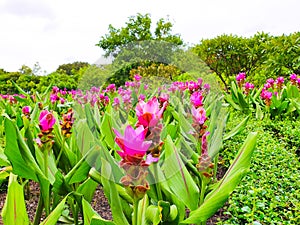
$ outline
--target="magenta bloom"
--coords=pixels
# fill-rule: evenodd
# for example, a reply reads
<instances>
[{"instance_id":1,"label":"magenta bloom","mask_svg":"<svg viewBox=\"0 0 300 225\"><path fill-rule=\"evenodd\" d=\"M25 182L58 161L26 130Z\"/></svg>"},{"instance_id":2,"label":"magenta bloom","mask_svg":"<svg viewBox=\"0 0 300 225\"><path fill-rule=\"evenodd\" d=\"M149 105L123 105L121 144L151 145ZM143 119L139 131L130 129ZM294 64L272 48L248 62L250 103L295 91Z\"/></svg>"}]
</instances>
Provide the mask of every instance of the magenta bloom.
<instances>
[{"instance_id":1,"label":"magenta bloom","mask_svg":"<svg viewBox=\"0 0 300 225\"><path fill-rule=\"evenodd\" d=\"M206 114L206 112L204 108L202 107L194 108L196 107L192 106L192 113L193 119L196 124L203 125L207 119Z\"/></svg>"},{"instance_id":2,"label":"magenta bloom","mask_svg":"<svg viewBox=\"0 0 300 225\"><path fill-rule=\"evenodd\" d=\"M293 85L295 85L297 81L297 75L295 74L291 74L290 76L290 80Z\"/></svg>"},{"instance_id":3,"label":"magenta bloom","mask_svg":"<svg viewBox=\"0 0 300 225\"><path fill-rule=\"evenodd\" d=\"M43 110L40 114L39 119L39 126L41 130L42 133L48 133L52 130L54 125L56 121L56 120L53 114L47 110Z\"/></svg>"},{"instance_id":4,"label":"magenta bloom","mask_svg":"<svg viewBox=\"0 0 300 225\"><path fill-rule=\"evenodd\" d=\"M28 115L29 114L31 110L30 106L24 106L22 109L22 113L26 115Z\"/></svg>"},{"instance_id":5,"label":"magenta bloom","mask_svg":"<svg viewBox=\"0 0 300 225\"><path fill-rule=\"evenodd\" d=\"M116 107L120 105L120 101L119 98L115 97L117 98L114 98L112 105L112 106Z\"/></svg>"},{"instance_id":6,"label":"magenta bloom","mask_svg":"<svg viewBox=\"0 0 300 225\"><path fill-rule=\"evenodd\" d=\"M193 106L197 107L195 108L202 106L203 106L203 96L201 92L197 91L195 92L191 95L190 100L192 102Z\"/></svg>"},{"instance_id":7,"label":"magenta bloom","mask_svg":"<svg viewBox=\"0 0 300 225\"><path fill-rule=\"evenodd\" d=\"M140 158L144 157L152 142L150 141L145 141L145 137L147 133L147 129L144 129L144 127L140 126L134 130L130 125L128 125L125 130L124 136L121 135L117 130L113 129L113 130L116 135L115 141L119 146L122 150L123 151L118 151L118 153L123 159L127 161L127 160L131 161L132 158Z\"/></svg>"},{"instance_id":8,"label":"magenta bloom","mask_svg":"<svg viewBox=\"0 0 300 225\"><path fill-rule=\"evenodd\" d=\"M167 102L164 102L162 108L160 109L159 107L160 105L156 97L154 97L146 103L144 101L140 100L136 107L136 114L138 118L138 123L139 125L143 125L145 127L153 127L157 125L159 121L162 117L162 115L167 105Z\"/></svg>"},{"instance_id":9,"label":"magenta bloom","mask_svg":"<svg viewBox=\"0 0 300 225\"><path fill-rule=\"evenodd\" d=\"M273 86L275 82L273 78L269 78L268 80L267 78L267 82L270 86L274 87Z\"/></svg>"},{"instance_id":10,"label":"magenta bloom","mask_svg":"<svg viewBox=\"0 0 300 225\"><path fill-rule=\"evenodd\" d=\"M168 95L170 94L165 93L161 93L159 97L159 101L162 103L163 103L168 101L170 96Z\"/></svg>"},{"instance_id":11,"label":"magenta bloom","mask_svg":"<svg viewBox=\"0 0 300 225\"><path fill-rule=\"evenodd\" d=\"M135 81L140 81L142 77L138 74L135 74L134 77Z\"/></svg>"},{"instance_id":12,"label":"magenta bloom","mask_svg":"<svg viewBox=\"0 0 300 225\"><path fill-rule=\"evenodd\" d=\"M271 92L264 90L263 90L261 94L261 98L264 99L270 100L272 97L272 92Z\"/></svg>"},{"instance_id":13,"label":"magenta bloom","mask_svg":"<svg viewBox=\"0 0 300 225\"><path fill-rule=\"evenodd\" d=\"M239 73L236 77L236 81L239 83L243 82L246 78L246 73L244 72Z\"/></svg>"},{"instance_id":14,"label":"magenta bloom","mask_svg":"<svg viewBox=\"0 0 300 225\"><path fill-rule=\"evenodd\" d=\"M207 133L206 131L202 137L202 141L201 146L202 155L204 154L208 154L208 147L207 136L211 133L207 131Z\"/></svg>"}]
</instances>

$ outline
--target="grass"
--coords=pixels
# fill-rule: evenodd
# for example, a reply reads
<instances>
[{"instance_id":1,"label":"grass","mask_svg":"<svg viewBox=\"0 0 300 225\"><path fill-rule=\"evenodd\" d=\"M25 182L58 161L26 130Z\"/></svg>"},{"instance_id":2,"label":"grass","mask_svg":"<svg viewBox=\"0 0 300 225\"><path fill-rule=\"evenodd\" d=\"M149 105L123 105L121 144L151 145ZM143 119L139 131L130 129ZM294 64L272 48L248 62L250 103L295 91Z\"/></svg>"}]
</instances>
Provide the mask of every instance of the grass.
<instances>
[{"instance_id":1,"label":"grass","mask_svg":"<svg viewBox=\"0 0 300 225\"><path fill-rule=\"evenodd\" d=\"M284 121L276 119L271 121L267 118L261 121L250 119L246 128L243 132L231 139L225 142L224 147L220 153L228 166L242 143L242 141L250 131L257 131L259 136L257 144L257 148L253 156L250 170L230 197L229 201L229 206L225 208L225 213L230 215L230 219L226 221L221 221L217 224L277 224L300 224L300 165L299 161L300 135L300 121L288 117ZM234 112L229 119L228 128L232 127L242 119L244 116Z\"/></svg>"}]
</instances>

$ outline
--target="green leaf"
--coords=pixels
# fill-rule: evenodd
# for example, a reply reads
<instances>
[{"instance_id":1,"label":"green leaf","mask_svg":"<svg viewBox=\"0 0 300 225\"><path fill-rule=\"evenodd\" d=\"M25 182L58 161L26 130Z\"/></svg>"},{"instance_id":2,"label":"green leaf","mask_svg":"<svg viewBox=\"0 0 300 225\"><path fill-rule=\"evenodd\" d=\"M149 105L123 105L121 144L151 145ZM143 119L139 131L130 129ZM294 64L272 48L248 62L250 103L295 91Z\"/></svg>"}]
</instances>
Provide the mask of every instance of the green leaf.
<instances>
[{"instance_id":1,"label":"green leaf","mask_svg":"<svg viewBox=\"0 0 300 225\"><path fill-rule=\"evenodd\" d=\"M169 135L165 142L165 159L163 164L162 169L165 175L167 183L168 183L170 188L175 195L188 207L193 210L197 208L199 199L199 190L197 186L194 182L191 176L187 170L180 157L180 155L170 137Z\"/></svg>"},{"instance_id":2,"label":"green leaf","mask_svg":"<svg viewBox=\"0 0 300 225\"><path fill-rule=\"evenodd\" d=\"M88 201L86 201L83 197L82 202L83 212L84 224L105 225L114 225L116 224L111 221L106 220L100 217L96 211L92 208Z\"/></svg>"},{"instance_id":3,"label":"green leaf","mask_svg":"<svg viewBox=\"0 0 300 225\"><path fill-rule=\"evenodd\" d=\"M257 138L257 133L252 132L248 136L243 145L239 151L233 162L227 171L223 178L213 190L206 196L204 201L202 205L197 209L191 212L190 216L185 220L180 223L182 224L188 224L199 223L205 221L214 214L217 210L223 206L227 199L249 168L250 164L251 157L255 147Z\"/></svg>"},{"instance_id":4,"label":"green leaf","mask_svg":"<svg viewBox=\"0 0 300 225\"><path fill-rule=\"evenodd\" d=\"M104 137L104 139L107 145L112 149L114 148L115 142L114 140L115 136L113 133L112 126L112 121L111 115L106 112L105 113L101 124L100 131L101 129L101 133Z\"/></svg>"},{"instance_id":5,"label":"green leaf","mask_svg":"<svg viewBox=\"0 0 300 225\"><path fill-rule=\"evenodd\" d=\"M17 176L11 173L10 175L8 189L7 195L3 208L1 215L3 219L3 223L6 225L18 224L19 225L28 225L29 223L28 215L27 215L24 197L23 188L17 181Z\"/></svg>"},{"instance_id":6,"label":"green leaf","mask_svg":"<svg viewBox=\"0 0 300 225\"><path fill-rule=\"evenodd\" d=\"M244 130L250 117L251 116L247 116L247 117L243 119L240 123L229 132L228 133L224 135L223 140L223 141L227 140L241 132L243 130Z\"/></svg>"},{"instance_id":7,"label":"green leaf","mask_svg":"<svg viewBox=\"0 0 300 225\"><path fill-rule=\"evenodd\" d=\"M65 205L65 202L68 196L66 196L56 207L49 215L40 225L52 225L57 224L57 222L61 215Z\"/></svg>"},{"instance_id":8,"label":"green leaf","mask_svg":"<svg viewBox=\"0 0 300 225\"><path fill-rule=\"evenodd\" d=\"M7 157L12 164L14 173L24 178L31 179L38 182L38 178L37 174L44 176L42 172L31 153L19 131L11 120L6 118L4 124L5 124L6 144L5 150L4 152Z\"/></svg>"},{"instance_id":9,"label":"green leaf","mask_svg":"<svg viewBox=\"0 0 300 225\"><path fill-rule=\"evenodd\" d=\"M89 202L91 202L93 198L95 191L98 185L99 184L90 178L88 178L84 183L80 184L80 185L77 190L77 192L81 193L85 199Z\"/></svg>"},{"instance_id":10,"label":"green leaf","mask_svg":"<svg viewBox=\"0 0 300 225\"><path fill-rule=\"evenodd\" d=\"M113 219L116 224L120 224L129 225L129 224L123 212L123 211L119 195L116 186L113 175L112 173L113 173L112 169L110 165L106 160L102 158L102 169L101 169L103 189L106 196L109 202L111 208L112 216L113 214ZM130 207L128 206L130 205L126 206L123 205L123 207Z\"/></svg>"}]
</instances>

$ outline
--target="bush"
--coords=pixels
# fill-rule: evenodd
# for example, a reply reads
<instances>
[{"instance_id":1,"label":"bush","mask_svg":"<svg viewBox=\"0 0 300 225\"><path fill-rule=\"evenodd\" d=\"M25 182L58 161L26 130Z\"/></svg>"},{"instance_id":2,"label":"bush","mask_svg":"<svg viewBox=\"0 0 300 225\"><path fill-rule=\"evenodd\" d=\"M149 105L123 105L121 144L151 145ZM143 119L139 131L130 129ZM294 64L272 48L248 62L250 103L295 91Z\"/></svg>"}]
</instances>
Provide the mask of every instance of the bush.
<instances>
[{"instance_id":1,"label":"bush","mask_svg":"<svg viewBox=\"0 0 300 225\"><path fill-rule=\"evenodd\" d=\"M258 121L250 119L246 130L232 139L225 142L224 148L221 154L228 165L235 154L235 149L238 149L241 144L241 140L245 139L247 130L256 130L259 136L258 138L257 149L253 156L249 174L244 178L229 200L229 205L226 209L226 213L232 217L226 221L220 222L218 224L295 224L300 221L299 213L300 205L299 198L300 194L299 190L300 182L299 168L300 170L299 157L300 136L300 120L296 121L287 118L285 121L264 119L263 121ZM241 117L235 112L230 118L229 127L237 123Z\"/></svg>"}]
</instances>

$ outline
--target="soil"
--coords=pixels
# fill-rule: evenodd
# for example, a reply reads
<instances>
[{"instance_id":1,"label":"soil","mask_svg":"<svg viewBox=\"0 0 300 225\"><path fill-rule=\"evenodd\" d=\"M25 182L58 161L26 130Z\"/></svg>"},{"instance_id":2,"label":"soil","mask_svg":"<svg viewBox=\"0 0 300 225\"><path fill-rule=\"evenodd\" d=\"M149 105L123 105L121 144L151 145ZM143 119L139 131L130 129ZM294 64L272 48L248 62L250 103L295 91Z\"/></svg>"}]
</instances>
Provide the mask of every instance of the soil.
<instances>
[{"instance_id":1,"label":"soil","mask_svg":"<svg viewBox=\"0 0 300 225\"><path fill-rule=\"evenodd\" d=\"M99 185L96 190L94 197L91 203L91 205L96 212L104 219L111 220L112 218L110 207L106 198L100 185ZM38 183L30 182L30 196L26 202L26 206L28 214L30 221L33 221L35 213L39 198L39 187ZM228 203L226 202L223 208L219 209L214 215L214 216L209 219L206 224L209 225L215 225L219 221L223 221L229 218L229 215L224 214L225 209ZM0 210L1 212L6 198L6 188L2 186L0 190ZM220 179L225 174L226 170L221 164L218 169L217 178ZM2 218L0 214L0 225L4 225L3 224Z\"/></svg>"}]
</instances>

